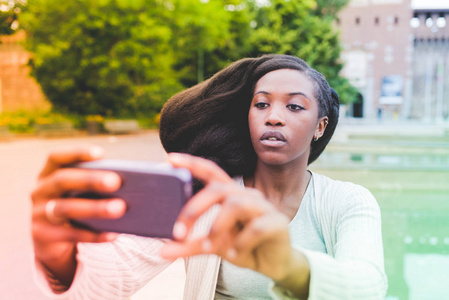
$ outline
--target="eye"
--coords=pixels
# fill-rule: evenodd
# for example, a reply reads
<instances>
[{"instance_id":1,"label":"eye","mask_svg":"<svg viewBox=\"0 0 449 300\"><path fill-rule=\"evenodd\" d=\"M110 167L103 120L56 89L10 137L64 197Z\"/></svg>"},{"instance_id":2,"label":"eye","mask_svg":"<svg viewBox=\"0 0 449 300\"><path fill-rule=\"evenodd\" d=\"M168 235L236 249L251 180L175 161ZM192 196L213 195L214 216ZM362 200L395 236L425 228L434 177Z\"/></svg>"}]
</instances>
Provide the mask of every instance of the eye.
<instances>
[{"instance_id":1,"label":"eye","mask_svg":"<svg viewBox=\"0 0 449 300\"><path fill-rule=\"evenodd\" d=\"M264 102L257 102L254 106L257 108L261 109L266 108L270 105L269 104Z\"/></svg>"},{"instance_id":2,"label":"eye","mask_svg":"<svg viewBox=\"0 0 449 300\"><path fill-rule=\"evenodd\" d=\"M296 104L288 104L287 106L290 110L295 111L305 110L303 109L305 108L301 106Z\"/></svg>"}]
</instances>

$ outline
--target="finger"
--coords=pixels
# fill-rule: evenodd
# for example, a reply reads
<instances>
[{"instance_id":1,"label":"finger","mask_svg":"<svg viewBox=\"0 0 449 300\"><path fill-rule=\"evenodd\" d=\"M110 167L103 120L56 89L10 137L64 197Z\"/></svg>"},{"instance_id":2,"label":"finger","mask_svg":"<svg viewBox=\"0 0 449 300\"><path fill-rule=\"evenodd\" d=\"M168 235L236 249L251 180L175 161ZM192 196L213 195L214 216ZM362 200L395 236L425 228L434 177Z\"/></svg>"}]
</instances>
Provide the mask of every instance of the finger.
<instances>
[{"instance_id":1,"label":"finger","mask_svg":"<svg viewBox=\"0 0 449 300\"><path fill-rule=\"evenodd\" d=\"M278 227L271 227L273 219L268 214L247 223L243 230L234 237L232 245L227 248L225 253L220 256L238 266L252 269L262 273L268 276L277 276L281 273L283 269L278 267L287 265L291 247L288 232L288 222L284 228Z\"/></svg>"},{"instance_id":2,"label":"finger","mask_svg":"<svg viewBox=\"0 0 449 300\"><path fill-rule=\"evenodd\" d=\"M121 182L120 176L117 173L109 171L90 170L74 169L68 168L66 169L60 169L56 171L50 176L46 177L39 182L39 187L33 192L32 197L33 201L44 198L58 198L62 195L74 190L104 192L113 192L120 188Z\"/></svg>"},{"instance_id":3,"label":"finger","mask_svg":"<svg viewBox=\"0 0 449 300\"><path fill-rule=\"evenodd\" d=\"M228 256L232 256L236 255L234 244L235 243L235 239L238 233L238 230L234 230L230 231L224 232L219 235L213 236L209 235L202 244L202 250L206 253L212 253L220 256L225 259L228 259Z\"/></svg>"},{"instance_id":4,"label":"finger","mask_svg":"<svg viewBox=\"0 0 449 300\"><path fill-rule=\"evenodd\" d=\"M226 188L217 183L213 183L208 185L189 200L184 206L179 214L176 222L174 228L173 235L176 239L181 240L185 238L188 234L198 218L210 208L214 205L222 202L227 192Z\"/></svg>"},{"instance_id":5,"label":"finger","mask_svg":"<svg viewBox=\"0 0 449 300\"><path fill-rule=\"evenodd\" d=\"M226 200L222 205L220 212L210 229L209 236L212 240L223 235L235 235L244 229L245 225L253 219L258 217L266 213L266 209L262 206L258 204L258 201L253 201L250 199L243 198L248 195L244 193L241 194L233 195L226 198Z\"/></svg>"},{"instance_id":6,"label":"finger","mask_svg":"<svg viewBox=\"0 0 449 300\"><path fill-rule=\"evenodd\" d=\"M207 184L213 181L224 182L232 182L231 177L222 169L215 163L209 160L203 158L190 155L186 154L176 153L169 153L168 158L169 162L175 167L182 167L187 169L191 172L193 177L197 178Z\"/></svg>"},{"instance_id":7,"label":"finger","mask_svg":"<svg viewBox=\"0 0 449 300\"><path fill-rule=\"evenodd\" d=\"M119 218L125 214L126 210L126 202L121 199L107 199L95 200L70 198L71 199L59 199L53 200L54 204L53 212L54 218L65 220L72 219L96 218L109 219L114 219ZM43 218L48 219L46 212L46 203L37 204L33 212L33 218L36 219Z\"/></svg>"},{"instance_id":8,"label":"finger","mask_svg":"<svg viewBox=\"0 0 449 300\"><path fill-rule=\"evenodd\" d=\"M80 229L68 226L55 226L48 223L40 222L34 222L32 228L33 239L37 242L42 243L67 242L84 242L95 243L108 242L112 241L116 239L119 233L105 232L98 233L84 229Z\"/></svg>"},{"instance_id":9,"label":"finger","mask_svg":"<svg viewBox=\"0 0 449 300\"><path fill-rule=\"evenodd\" d=\"M221 239L212 240L207 237L203 237L183 242L169 241L161 250L160 254L163 258L168 259L174 259L188 257L195 255L208 254L214 254L219 255L225 258L229 253L228 249L235 249L232 247L233 241L233 237L225 235L219 238Z\"/></svg>"},{"instance_id":10,"label":"finger","mask_svg":"<svg viewBox=\"0 0 449 300\"><path fill-rule=\"evenodd\" d=\"M77 149L70 148L72 149L55 151L49 155L46 163L44 167L39 176L39 178L46 177L57 169L64 165L81 161L87 161L100 159L104 157L104 151L101 147L97 146L85 146Z\"/></svg>"},{"instance_id":11,"label":"finger","mask_svg":"<svg viewBox=\"0 0 449 300\"><path fill-rule=\"evenodd\" d=\"M233 193L227 195L225 200L222 203L220 213L211 227L210 232L211 237L225 233L223 232L241 231L247 222L262 215L275 211L277 211L275 207L265 199L263 195L260 191L253 189L238 189Z\"/></svg>"},{"instance_id":12,"label":"finger","mask_svg":"<svg viewBox=\"0 0 449 300\"><path fill-rule=\"evenodd\" d=\"M205 242L206 238L199 238L184 242L169 241L161 248L160 255L165 259L175 259L183 257L187 257L195 255L203 254L212 252L212 245L210 248L206 248L210 246L204 246L202 245L211 241Z\"/></svg>"},{"instance_id":13,"label":"finger","mask_svg":"<svg viewBox=\"0 0 449 300\"><path fill-rule=\"evenodd\" d=\"M268 211L272 206L264 199L262 194L256 190L244 190L232 182L232 184L212 183L207 186L188 201L183 208L178 216L177 222L174 227L173 236L178 240L183 240L188 234L198 218L215 204L222 204L225 202L236 209L236 206L241 205L246 205L245 211L243 217L247 218L261 214L262 211ZM230 218L227 222L233 222L234 220L232 214L229 214ZM227 199L235 199L228 202ZM256 199L256 203L254 200L250 201L252 199Z\"/></svg>"},{"instance_id":14,"label":"finger","mask_svg":"<svg viewBox=\"0 0 449 300\"><path fill-rule=\"evenodd\" d=\"M277 213L279 214L266 214L247 223L245 227L236 237L234 243L235 250L243 256L246 255L253 255L255 249L259 247L263 243L267 243L274 249L281 247L287 247L286 249L290 247L290 243L288 229L288 220L283 214ZM274 251L272 255L275 255Z\"/></svg>"},{"instance_id":15,"label":"finger","mask_svg":"<svg viewBox=\"0 0 449 300\"><path fill-rule=\"evenodd\" d=\"M235 244L236 237L245 229L245 226L253 220L256 219L266 213L266 209L262 206L258 205L258 201L251 201L251 199L246 199L241 196L248 196L247 194L245 195L232 195L232 197L228 197L223 204L219 215L218 215L209 232L209 238L214 245L218 245L217 254L230 261L234 261L238 255Z\"/></svg>"}]
</instances>

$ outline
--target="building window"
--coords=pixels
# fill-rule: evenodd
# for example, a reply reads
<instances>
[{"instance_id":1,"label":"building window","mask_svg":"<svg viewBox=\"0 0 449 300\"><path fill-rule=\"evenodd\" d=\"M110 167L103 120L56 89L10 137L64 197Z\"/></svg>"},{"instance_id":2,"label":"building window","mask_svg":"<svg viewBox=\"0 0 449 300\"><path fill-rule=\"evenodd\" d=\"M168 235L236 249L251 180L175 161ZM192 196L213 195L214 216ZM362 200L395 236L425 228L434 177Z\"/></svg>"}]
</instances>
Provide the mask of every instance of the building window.
<instances>
[{"instance_id":1,"label":"building window","mask_svg":"<svg viewBox=\"0 0 449 300\"><path fill-rule=\"evenodd\" d=\"M394 18L394 24L397 25L398 25L399 21L399 19L396 15Z\"/></svg>"},{"instance_id":2,"label":"building window","mask_svg":"<svg viewBox=\"0 0 449 300\"><path fill-rule=\"evenodd\" d=\"M375 17L375 25L379 25L380 21L379 17Z\"/></svg>"},{"instance_id":3,"label":"building window","mask_svg":"<svg viewBox=\"0 0 449 300\"><path fill-rule=\"evenodd\" d=\"M356 17L355 22L356 25L359 25L360 23L360 17Z\"/></svg>"},{"instance_id":4,"label":"building window","mask_svg":"<svg viewBox=\"0 0 449 300\"><path fill-rule=\"evenodd\" d=\"M438 28L442 28L446 27L446 19L444 17L440 16L436 21L436 25Z\"/></svg>"},{"instance_id":5,"label":"building window","mask_svg":"<svg viewBox=\"0 0 449 300\"><path fill-rule=\"evenodd\" d=\"M420 19L417 17L413 17L410 21L410 26L413 28L418 28L420 25Z\"/></svg>"}]
</instances>

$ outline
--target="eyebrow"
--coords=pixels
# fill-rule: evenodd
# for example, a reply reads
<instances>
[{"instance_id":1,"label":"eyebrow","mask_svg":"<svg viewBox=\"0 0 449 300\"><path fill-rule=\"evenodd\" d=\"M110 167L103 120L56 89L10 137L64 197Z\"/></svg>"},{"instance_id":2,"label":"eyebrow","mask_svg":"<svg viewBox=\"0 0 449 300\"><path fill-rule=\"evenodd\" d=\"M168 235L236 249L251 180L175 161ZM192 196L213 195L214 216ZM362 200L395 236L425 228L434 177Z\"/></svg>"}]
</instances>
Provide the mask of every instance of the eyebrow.
<instances>
[{"instance_id":1,"label":"eyebrow","mask_svg":"<svg viewBox=\"0 0 449 300\"><path fill-rule=\"evenodd\" d=\"M297 95L305 97L308 101L311 101L311 98L310 98L305 94L301 92L291 92L293 93L288 93L289 96L293 96ZM258 94L263 94L268 95L271 93L264 91L260 91L256 92L253 96L253 97L257 95Z\"/></svg>"}]
</instances>

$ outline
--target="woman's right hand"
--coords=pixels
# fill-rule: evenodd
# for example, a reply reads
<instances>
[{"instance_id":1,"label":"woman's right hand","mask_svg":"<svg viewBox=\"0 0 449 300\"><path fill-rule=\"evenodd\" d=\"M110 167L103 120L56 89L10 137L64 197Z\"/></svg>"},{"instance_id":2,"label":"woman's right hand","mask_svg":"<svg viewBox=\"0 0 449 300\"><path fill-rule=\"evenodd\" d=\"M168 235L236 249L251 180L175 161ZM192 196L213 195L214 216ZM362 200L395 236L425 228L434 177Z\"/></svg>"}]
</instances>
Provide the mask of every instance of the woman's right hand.
<instances>
[{"instance_id":1,"label":"woman's right hand","mask_svg":"<svg viewBox=\"0 0 449 300\"><path fill-rule=\"evenodd\" d=\"M111 241L116 238L117 233L97 233L71 226L68 220L74 218L118 218L126 212L126 203L121 199L104 199L100 200L69 198L63 196L73 190L80 190L104 192L112 192L117 190L121 184L120 178L116 173L108 171L88 170L63 167L71 163L101 159L104 155L102 148L95 146L90 146L77 149L64 150L54 152L49 155L46 163L40 174L37 186L32 193L32 235L36 260L42 267L54 291L62 291L68 288L72 283L77 266L76 257L76 242L92 242L96 243Z\"/></svg>"}]
</instances>

